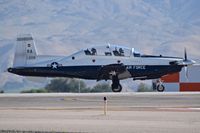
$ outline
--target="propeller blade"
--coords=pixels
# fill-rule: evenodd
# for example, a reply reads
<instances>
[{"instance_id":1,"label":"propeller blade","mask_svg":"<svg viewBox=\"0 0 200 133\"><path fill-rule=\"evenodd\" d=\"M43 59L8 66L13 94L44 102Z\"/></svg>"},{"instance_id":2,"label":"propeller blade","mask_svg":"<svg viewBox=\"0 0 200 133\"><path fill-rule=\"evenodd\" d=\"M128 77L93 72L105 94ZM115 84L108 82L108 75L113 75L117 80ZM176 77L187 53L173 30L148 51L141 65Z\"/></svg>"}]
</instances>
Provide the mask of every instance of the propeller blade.
<instances>
[{"instance_id":1,"label":"propeller blade","mask_svg":"<svg viewBox=\"0 0 200 133\"><path fill-rule=\"evenodd\" d=\"M184 50L184 61L185 61L189 60L187 58L187 52L185 47Z\"/></svg>"},{"instance_id":2,"label":"propeller blade","mask_svg":"<svg viewBox=\"0 0 200 133\"><path fill-rule=\"evenodd\" d=\"M188 66L192 65L196 63L194 60L191 60L187 58L187 52L185 47L184 50L184 58L182 62L183 67L184 66Z\"/></svg>"},{"instance_id":3,"label":"propeller blade","mask_svg":"<svg viewBox=\"0 0 200 133\"><path fill-rule=\"evenodd\" d=\"M187 81L189 81L189 80L188 67L187 66L183 67L185 68L185 76Z\"/></svg>"}]
</instances>

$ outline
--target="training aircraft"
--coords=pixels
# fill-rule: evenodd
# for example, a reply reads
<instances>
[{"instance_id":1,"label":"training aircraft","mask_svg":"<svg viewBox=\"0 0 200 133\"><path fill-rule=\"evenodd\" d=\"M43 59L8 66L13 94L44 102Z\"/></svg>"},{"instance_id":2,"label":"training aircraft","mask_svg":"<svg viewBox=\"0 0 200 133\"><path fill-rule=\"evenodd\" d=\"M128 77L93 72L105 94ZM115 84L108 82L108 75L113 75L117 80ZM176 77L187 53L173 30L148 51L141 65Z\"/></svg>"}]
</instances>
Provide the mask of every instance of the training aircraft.
<instances>
[{"instance_id":1,"label":"training aircraft","mask_svg":"<svg viewBox=\"0 0 200 133\"><path fill-rule=\"evenodd\" d=\"M187 59L186 49L184 58L176 57L147 55L141 54L133 48L129 48L121 46L114 45L96 46L90 48L86 48L68 56L60 56L38 55L37 53L35 45L33 38L31 34L25 34L27 35L22 35L17 38L17 44L14 59L13 67L7 69L8 72L24 76L52 77L62 77L77 78L95 80L112 80L112 84L111 86L113 92L119 92L123 89L120 83L120 80L131 78L135 80L158 79L165 75L180 72L182 68L195 63L195 61ZM164 91L164 87L161 83L157 88L158 91Z\"/></svg>"}]
</instances>

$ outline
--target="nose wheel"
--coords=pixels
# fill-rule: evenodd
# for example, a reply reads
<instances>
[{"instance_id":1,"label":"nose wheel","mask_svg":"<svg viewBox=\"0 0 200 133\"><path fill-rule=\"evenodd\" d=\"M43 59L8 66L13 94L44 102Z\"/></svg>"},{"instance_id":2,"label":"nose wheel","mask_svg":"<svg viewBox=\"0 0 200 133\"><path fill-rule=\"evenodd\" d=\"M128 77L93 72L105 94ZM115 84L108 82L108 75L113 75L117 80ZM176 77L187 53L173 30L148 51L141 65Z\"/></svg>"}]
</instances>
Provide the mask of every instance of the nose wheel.
<instances>
[{"instance_id":1,"label":"nose wheel","mask_svg":"<svg viewBox=\"0 0 200 133\"><path fill-rule=\"evenodd\" d=\"M156 89L158 92L162 92L165 91L165 88L162 81L159 79L156 81Z\"/></svg>"},{"instance_id":2,"label":"nose wheel","mask_svg":"<svg viewBox=\"0 0 200 133\"><path fill-rule=\"evenodd\" d=\"M112 85L111 85L113 93L114 92L121 92L122 91L122 87L119 81L118 76L113 76L112 79Z\"/></svg>"},{"instance_id":3,"label":"nose wheel","mask_svg":"<svg viewBox=\"0 0 200 133\"><path fill-rule=\"evenodd\" d=\"M159 92L163 92L165 89L164 85L162 84L160 84L156 86L157 91Z\"/></svg>"}]
</instances>

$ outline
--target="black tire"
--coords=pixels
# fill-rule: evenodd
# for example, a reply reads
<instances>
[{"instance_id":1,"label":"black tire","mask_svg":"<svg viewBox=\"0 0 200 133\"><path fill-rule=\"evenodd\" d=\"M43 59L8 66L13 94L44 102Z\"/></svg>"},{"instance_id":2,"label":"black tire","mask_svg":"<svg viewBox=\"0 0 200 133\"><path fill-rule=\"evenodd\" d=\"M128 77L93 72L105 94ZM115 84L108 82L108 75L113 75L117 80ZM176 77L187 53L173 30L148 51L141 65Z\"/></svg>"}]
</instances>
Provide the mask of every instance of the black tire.
<instances>
[{"instance_id":1,"label":"black tire","mask_svg":"<svg viewBox=\"0 0 200 133\"><path fill-rule=\"evenodd\" d=\"M112 91L115 92L121 92L122 90L122 88L121 84L112 84Z\"/></svg>"},{"instance_id":2,"label":"black tire","mask_svg":"<svg viewBox=\"0 0 200 133\"><path fill-rule=\"evenodd\" d=\"M159 92L163 92L165 89L164 85L162 83L161 85L157 85L156 88L157 91Z\"/></svg>"}]
</instances>

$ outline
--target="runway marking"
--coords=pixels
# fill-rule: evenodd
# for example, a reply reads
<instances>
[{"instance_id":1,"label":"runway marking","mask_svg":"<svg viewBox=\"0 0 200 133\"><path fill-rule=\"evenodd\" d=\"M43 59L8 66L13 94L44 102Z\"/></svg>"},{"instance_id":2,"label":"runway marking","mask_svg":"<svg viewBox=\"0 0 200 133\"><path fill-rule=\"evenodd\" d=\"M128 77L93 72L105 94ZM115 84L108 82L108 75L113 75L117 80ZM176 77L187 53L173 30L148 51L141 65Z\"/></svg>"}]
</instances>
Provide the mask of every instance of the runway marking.
<instances>
[{"instance_id":1,"label":"runway marking","mask_svg":"<svg viewBox=\"0 0 200 133\"><path fill-rule=\"evenodd\" d=\"M200 108L192 107L161 107L163 108L155 107L129 107L113 106L109 106L108 108L108 112L111 111L147 111L162 112L200 112ZM100 107L75 107L65 108L59 107L55 108L51 107L47 108L37 107L28 107L30 108L24 107L20 107L4 108L5 107L0 108L0 110L24 110L43 111L49 110L47 111L58 111L56 110L65 111L88 111L86 110L95 111L102 111L102 109L103 107L98 106Z\"/></svg>"},{"instance_id":2,"label":"runway marking","mask_svg":"<svg viewBox=\"0 0 200 133\"><path fill-rule=\"evenodd\" d=\"M17 130L0 130L0 133L70 133L68 132L59 132L55 131L57 132L53 131L31 131ZM74 132L69 132L72 133L76 133Z\"/></svg>"},{"instance_id":3,"label":"runway marking","mask_svg":"<svg viewBox=\"0 0 200 133\"><path fill-rule=\"evenodd\" d=\"M200 110L200 108L187 108L189 109L196 110Z\"/></svg>"},{"instance_id":4,"label":"runway marking","mask_svg":"<svg viewBox=\"0 0 200 133\"><path fill-rule=\"evenodd\" d=\"M176 108L159 108L159 109L167 111L177 111L186 112L184 111L188 112L192 112L190 111L195 112L200 112L200 108L196 108L184 107L178 107Z\"/></svg>"},{"instance_id":5,"label":"runway marking","mask_svg":"<svg viewBox=\"0 0 200 133\"><path fill-rule=\"evenodd\" d=\"M141 96L146 95L199 95L200 93L200 92L124 92L118 93L108 92L106 93L27 93L29 94L25 93L21 93L17 94L7 93L0 94L0 97L55 97L62 96L66 97L67 95L67 97L74 96L78 96L82 97L86 96L90 97L97 96L133 96L138 95L136 96L141 95Z\"/></svg>"}]
</instances>

